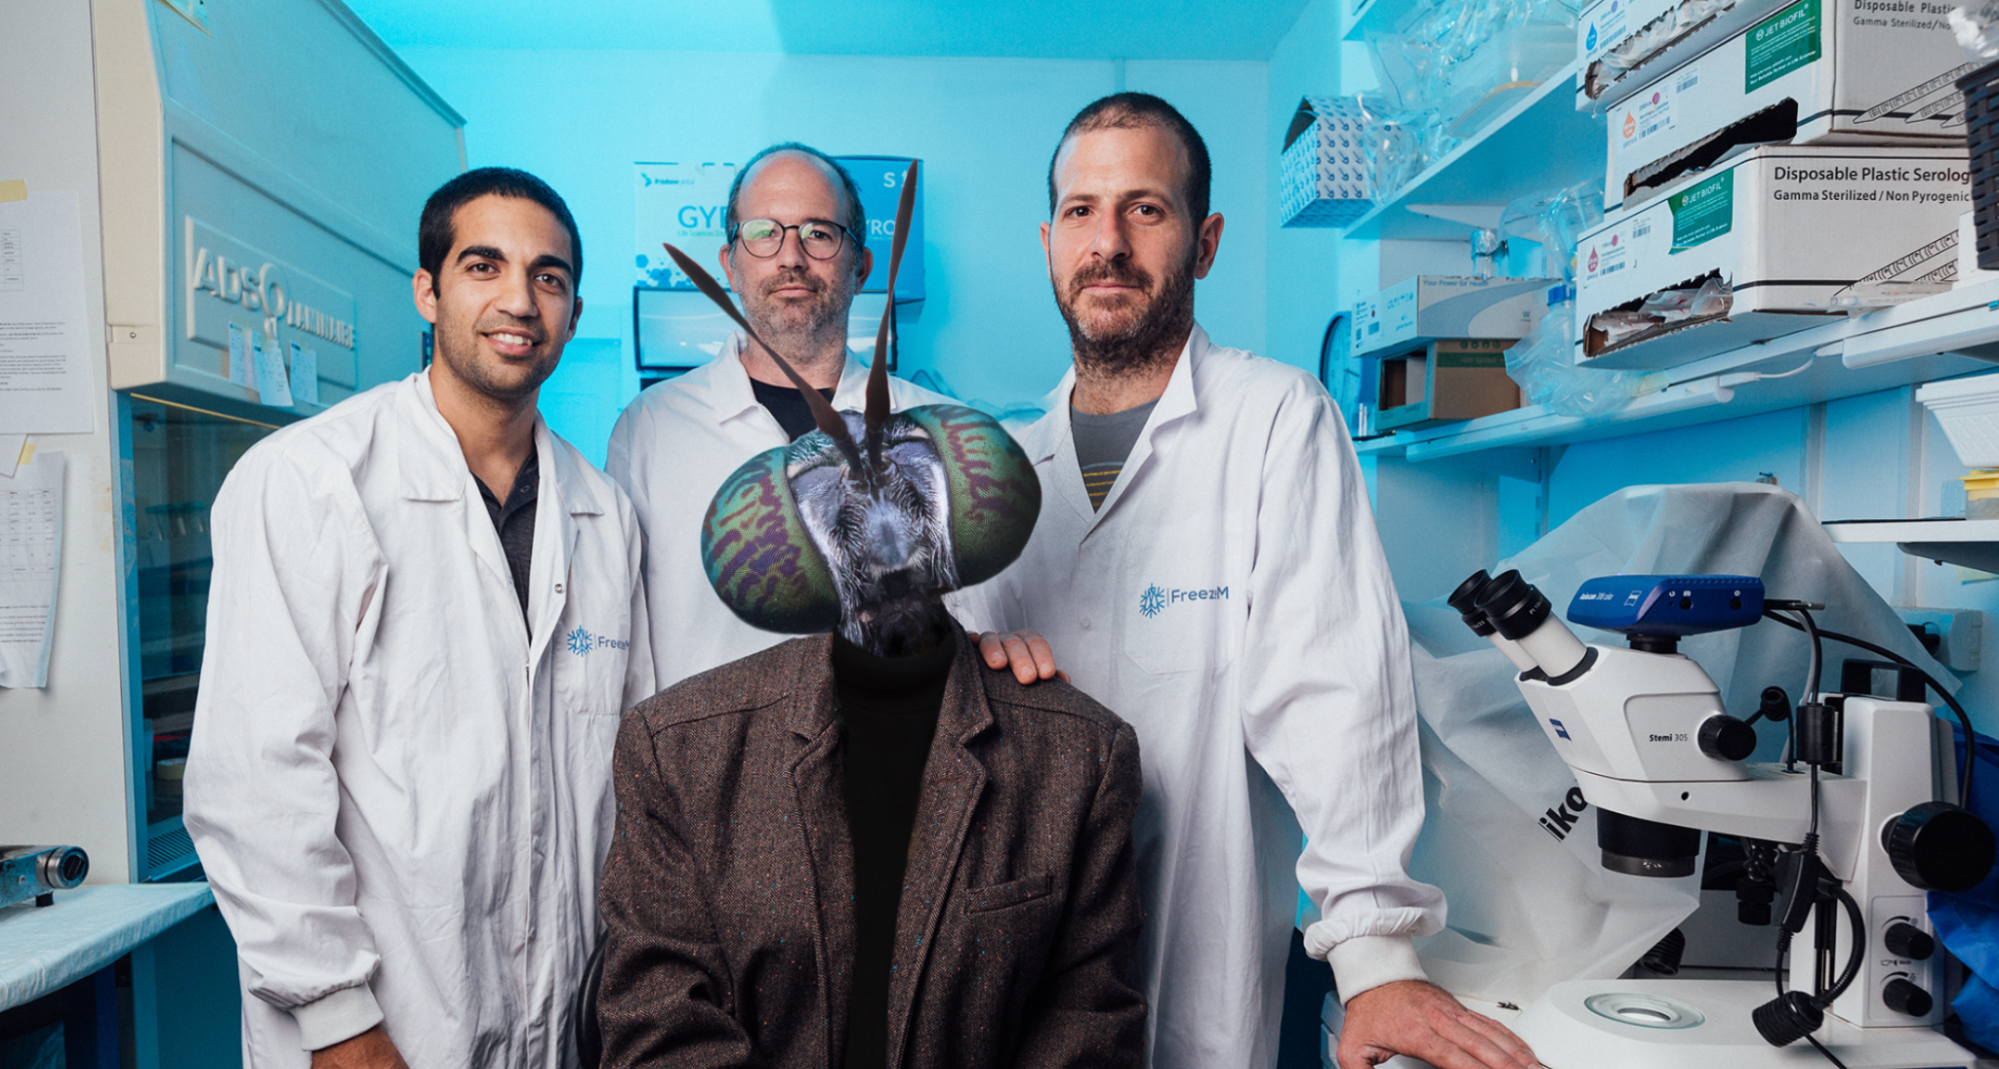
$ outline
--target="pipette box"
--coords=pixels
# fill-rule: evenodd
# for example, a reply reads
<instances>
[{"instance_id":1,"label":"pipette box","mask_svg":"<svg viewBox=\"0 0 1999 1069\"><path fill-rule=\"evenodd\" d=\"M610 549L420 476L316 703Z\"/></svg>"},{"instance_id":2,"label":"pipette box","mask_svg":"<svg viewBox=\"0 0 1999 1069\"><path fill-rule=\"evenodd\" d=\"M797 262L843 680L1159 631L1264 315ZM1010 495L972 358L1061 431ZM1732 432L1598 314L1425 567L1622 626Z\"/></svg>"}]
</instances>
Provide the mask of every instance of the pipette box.
<instances>
[{"instance_id":1,"label":"pipette box","mask_svg":"<svg viewBox=\"0 0 1999 1069\"><path fill-rule=\"evenodd\" d=\"M1378 357L1390 349L1405 351L1433 340L1455 338L1518 340L1537 326L1548 305L1547 290L1561 283L1559 279L1418 275L1356 302L1353 315L1351 351L1357 356Z\"/></svg>"},{"instance_id":2,"label":"pipette box","mask_svg":"<svg viewBox=\"0 0 1999 1069\"><path fill-rule=\"evenodd\" d=\"M1944 17L1949 5L1941 0L1794 0L1671 70L1662 69L1606 113L1608 152L1604 203L1611 208L1647 198L1680 175L1703 168L1747 144L1920 145L1964 141L1964 99L1954 80L1970 69Z\"/></svg>"},{"instance_id":3,"label":"pipette box","mask_svg":"<svg viewBox=\"0 0 1999 1069\"><path fill-rule=\"evenodd\" d=\"M1614 104L1691 57L1696 57L1782 5L1781 0L1597 0L1584 7L1577 22L1576 110L1585 111ZM1621 49L1632 52L1615 65L1605 59Z\"/></svg>"},{"instance_id":4,"label":"pipette box","mask_svg":"<svg viewBox=\"0 0 1999 1069\"><path fill-rule=\"evenodd\" d=\"M1443 339L1385 357L1381 360L1374 429L1381 431L1417 428L1489 415L1517 408L1522 403L1519 388L1506 373L1504 351L1515 342L1503 339Z\"/></svg>"},{"instance_id":5,"label":"pipette box","mask_svg":"<svg viewBox=\"0 0 1999 1069\"><path fill-rule=\"evenodd\" d=\"M1363 147L1367 121L1357 101L1334 97L1307 97L1301 100L1288 129L1280 159L1280 217L1282 227L1341 227L1350 224L1372 208L1368 161Z\"/></svg>"},{"instance_id":6,"label":"pipette box","mask_svg":"<svg viewBox=\"0 0 1999 1069\"><path fill-rule=\"evenodd\" d=\"M1751 150L1638 206L1612 213L1580 237L1576 251L1578 277L1576 363L1609 368L1664 368L1813 326L1827 315L1858 311L1947 290L1957 274L1958 219L1969 203L1969 173L1963 150L1896 148L1807 148L1768 146ZM1600 313L1636 310L1648 296L1667 290L1696 288L1712 277L1732 289L1732 305L1725 314L1659 325L1613 342L1591 322Z\"/></svg>"}]
</instances>

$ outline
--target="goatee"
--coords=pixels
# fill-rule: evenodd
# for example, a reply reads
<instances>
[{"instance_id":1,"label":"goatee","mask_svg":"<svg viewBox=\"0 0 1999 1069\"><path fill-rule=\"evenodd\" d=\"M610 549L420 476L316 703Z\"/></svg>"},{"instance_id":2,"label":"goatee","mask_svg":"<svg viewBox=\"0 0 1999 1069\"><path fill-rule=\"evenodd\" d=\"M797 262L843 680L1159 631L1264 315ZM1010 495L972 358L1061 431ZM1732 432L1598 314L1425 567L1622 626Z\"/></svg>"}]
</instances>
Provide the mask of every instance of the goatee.
<instances>
[{"instance_id":1,"label":"goatee","mask_svg":"<svg viewBox=\"0 0 1999 1069\"><path fill-rule=\"evenodd\" d=\"M1077 365L1093 371L1116 375L1142 370L1174 359L1193 323L1193 257L1191 253L1179 267L1167 275L1158 291L1135 321L1120 330L1094 334L1084 326L1076 308L1085 286L1106 280L1137 288L1142 293L1151 293L1153 281L1151 274L1125 260L1084 266L1069 281L1068 292L1056 291L1057 304L1068 328Z\"/></svg>"}]
</instances>

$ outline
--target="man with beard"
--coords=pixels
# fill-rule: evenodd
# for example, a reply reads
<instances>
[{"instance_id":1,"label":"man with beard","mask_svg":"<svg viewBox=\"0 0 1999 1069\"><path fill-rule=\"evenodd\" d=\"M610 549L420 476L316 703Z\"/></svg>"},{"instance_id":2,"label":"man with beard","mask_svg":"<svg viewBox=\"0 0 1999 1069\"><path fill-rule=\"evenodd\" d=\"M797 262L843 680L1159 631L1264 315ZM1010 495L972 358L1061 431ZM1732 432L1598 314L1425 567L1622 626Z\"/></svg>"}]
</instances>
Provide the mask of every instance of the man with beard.
<instances>
[{"instance_id":1,"label":"man with beard","mask_svg":"<svg viewBox=\"0 0 1999 1069\"><path fill-rule=\"evenodd\" d=\"M646 390L622 413L609 443L606 470L630 493L647 540L646 583L658 683L663 687L766 648L780 640L735 618L712 592L701 564L699 534L709 495L736 467L751 457L799 438L814 427L807 401L762 346L739 332L712 362ZM830 157L801 143L782 143L760 151L737 172L724 217L728 238L717 257L756 335L776 347L810 385L840 410L859 410L867 375L848 350L848 313L855 293L874 265L860 196L849 174ZM1013 667L1023 684L1055 674L1054 658L1038 635L983 636L980 648L990 667ZM889 379L894 410L950 400L900 379Z\"/></svg>"},{"instance_id":2,"label":"man with beard","mask_svg":"<svg viewBox=\"0 0 1999 1069\"><path fill-rule=\"evenodd\" d=\"M1224 219L1208 211L1210 161L1198 132L1164 100L1126 92L1090 104L1066 128L1049 167L1050 220L1040 227L1050 279L1072 339L1073 368L1049 399L1050 413L1019 437L1049 499L1025 552L1005 573L960 595L961 618L976 626L1034 627L1050 637L1077 685L1133 723L1145 752L1145 788L1134 830L1147 918L1138 969L1150 1008L1147 1049L1154 1069L1272 1065L1297 888L1302 885L1321 915L1304 936L1309 954L1329 961L1347 1012L1337 1055L1342 1069L1360 1069L1400 1052L1448 1069L1527 1069L1533 1056L1510 1032L1425 982L1412 939L1442 926L1442 894L1405 873L1424 807L1406 632L1348 435L1322 386L1298 369L1213 344L1193 319L1193 286L1214 264Z\"/></svg>"},{"instance_id":3,"label":"man with beard","mask_svg":"<svg viewBox=\"0 0 1999 1069\"><path fill-rule=\"evenodd\" d=\"M555 1069L575 1063L571 1001L597 936L596 886L614 815L610 762L621 712L653 692L636 518L624 494L541 421L535 401L577 325L582 246L569 211L552 189L526 173L489 167L454 178L430 197L421 218L413 299L435 329L436 357L429 369L368 391L269 436L234 465L212 508L214 565L203 671L186 780L186 822L241 956L246 1064L314 1069L507 1066Z\"/></svg>"}]
</instances>

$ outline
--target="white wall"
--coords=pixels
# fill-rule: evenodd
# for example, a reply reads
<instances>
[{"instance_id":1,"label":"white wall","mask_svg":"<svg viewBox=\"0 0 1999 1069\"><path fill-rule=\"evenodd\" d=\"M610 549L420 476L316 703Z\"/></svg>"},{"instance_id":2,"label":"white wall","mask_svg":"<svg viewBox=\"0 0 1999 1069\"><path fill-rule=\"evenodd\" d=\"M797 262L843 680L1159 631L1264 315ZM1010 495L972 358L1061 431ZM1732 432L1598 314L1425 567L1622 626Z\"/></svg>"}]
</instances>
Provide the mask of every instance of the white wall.
<instances>
[{"instance_id":1,"label":"white wall","mask_svg":"<svg viewBox=\"0 0 1999 1069\"><path fill-rule=\"evenodd\" d=\"M1052 388L1069 362L1067 337L1048 288L1037 226L1047 218L1046 169L1058 134L1078 109L1101 95L1127 88L1157 93L1181 108L1204 134L1215 161L1214 207L1228 220L1216 269L1197 289L1197 315L1219 342L1260 350L1265 346L1265 64L1252 62L1114 62L591 51L504 51L410 48L400 54L465 117L468 164L520 166L548 180L569 202L587 246L580 336L620 340L618 354L596 350L587 373L595 383L607 377L606 360L619 361L618 391L600 404L619 409L638 391L630 344L635 160L741 161L776 140L800 140L833 154L915 155L924 159L927 301L917 321L904 326L902 374L929 370L962 397L1001 403L1033 401ZM601 413L580 408L600 389L566 385L559 370L543 405L552 424L601 461Z\"/></svg>"}]
</instances>

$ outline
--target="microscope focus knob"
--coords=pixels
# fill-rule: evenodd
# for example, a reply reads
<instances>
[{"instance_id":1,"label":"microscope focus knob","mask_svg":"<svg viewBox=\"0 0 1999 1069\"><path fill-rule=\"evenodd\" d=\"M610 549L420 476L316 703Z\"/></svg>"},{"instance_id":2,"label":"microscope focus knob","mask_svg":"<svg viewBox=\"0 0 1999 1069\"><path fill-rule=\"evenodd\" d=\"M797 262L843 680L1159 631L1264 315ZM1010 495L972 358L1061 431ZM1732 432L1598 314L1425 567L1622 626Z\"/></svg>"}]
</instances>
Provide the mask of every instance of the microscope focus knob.
<instances>
[{"instance_id":1,"label":"microscope focus knob","mask_svg":"<svg viewBox=\"0 0 1999 1069\"><path fill-rule=\"evenodd\" d=\"M1918 889L1963 892L1985 880L1998 851L1992 831L1980 817L1950 802L1932 801L1916 805L1887 823L1882 830L1882 844L1895 870L1901 878Z\"/></svg>"},{"instance_id":2,"label":"microscope focus knob","mask_svg":"<svg viewBox=\"0 0 1999 1069\"><path fill-rule=\"evenodd\" d=\"M1897 978L1890 981L1883 989L1883 1000L1889 1008L1899 1013L1918 1018L1927 1017L1933 1007L1933 997L1919 986L1905 979Z\"/></svg>"},{"instance_id":3,"label":"microscope focus knob","mask_svg":"<svg viewBox=\"0 0 1999 1069\"><path fill-rule=\"evenodd\" d=\"M1917 927L1906 922L1896 922L1885 932L1884 941L1887 949L1897 957L1920 961L1930 958L1935 950L1935 941L1930 934Z\"/></svg>"},{"instance_id":4,"label":"microscope focus knob","mask_svg":"<svg viewBox=\"0 0 1999 1069\"><path fill-rule=\"evenodd\" d=\"M1757 736L1753 727L1743 720L1722 714L1707 717L1701 724L1697 733L1697 742L1701 751L1709 757L1730 761L1741 761L1748 758L1757 745Z\"/></svg>"}]
</instances>

